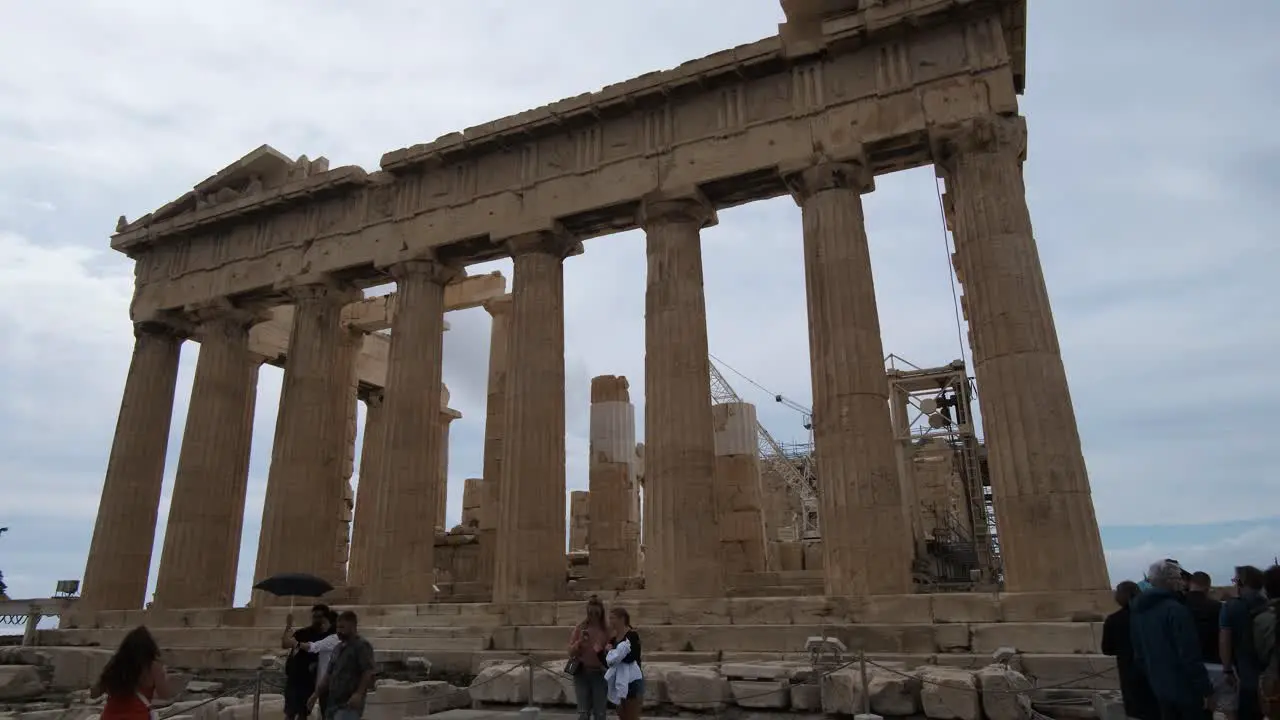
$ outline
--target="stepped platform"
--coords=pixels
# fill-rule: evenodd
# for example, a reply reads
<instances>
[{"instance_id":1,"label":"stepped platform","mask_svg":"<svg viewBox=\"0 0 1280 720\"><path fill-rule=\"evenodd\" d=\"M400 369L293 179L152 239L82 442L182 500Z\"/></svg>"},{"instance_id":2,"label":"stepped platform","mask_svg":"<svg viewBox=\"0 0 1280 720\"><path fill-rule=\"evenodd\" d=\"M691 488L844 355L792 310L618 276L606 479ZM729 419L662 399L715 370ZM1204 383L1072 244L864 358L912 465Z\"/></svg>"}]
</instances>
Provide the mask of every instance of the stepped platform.
<instances>
[{"instance_id":1,"label":"stepped platform","mask_svg":"<svg viewBox=\"0 0 1280 720\"><path fill-rule=\"evenodd\" d=\"M1064 682L1088 674L1100 675L1078 687L1114 688L1113 662L1099 655L1102 620L1114 605L1109 592L1090 593L962 594L925 594L855 598L810 596L709 599L616 599L610 604L627 608L644 637L646 661L705 665L746 662L810 661L806 645L811 637L834 638L844 645L846 660L864 652L872 659L902 662L908 667L925 664L975 668L988 664L994 652L1009 647L1019 652L1026 671L1045 682ZM533 603L439 603L387 606L352 606L360 619L361 633L372 641L381 662L394 663L424 657L439 675L473 675L492 661L530 658L543 662L562 661L572 627L583 616L581 601ZM173 666L199 671L257 668L265 655L278 653L287 607L222 609L72 612L57 629L40 631L36 642L48 646L114 646L130 628L143 623L151 629ZM293 610L299 619L307 613L305 605Z\"/></svg>"}]
</instances>

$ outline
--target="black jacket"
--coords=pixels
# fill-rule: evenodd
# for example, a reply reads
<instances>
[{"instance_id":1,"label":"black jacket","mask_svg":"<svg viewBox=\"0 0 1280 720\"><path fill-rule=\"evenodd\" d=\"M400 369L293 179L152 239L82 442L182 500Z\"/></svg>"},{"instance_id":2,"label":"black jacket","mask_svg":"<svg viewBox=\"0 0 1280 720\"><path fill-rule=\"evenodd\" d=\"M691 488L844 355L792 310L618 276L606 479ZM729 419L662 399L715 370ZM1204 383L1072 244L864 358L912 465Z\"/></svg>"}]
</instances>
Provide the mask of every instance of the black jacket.
<instances>
[{"instance_id":1,"label":"black jacket","mask_svg":"<svg viewBox=\"0 0 1280 720\"><path fill-rule=\"evenodd\" d=\"M1205 663L1217 664L1221 663L1218 641L1222 603L1209 597L1205 592L1193 591L1187 593L1185 597L1185 604L1192 614L1200 644L1202 657Z\"/></svg>"},{"instance_id":2,"label":"black jacket","mask_svg":"<svg viewBox=\"0 0 1280 720\"><path fill-rule=\"evenodd\" d=\"M1127 606L1108 616L1104 622L1102 640L1102 653L1115 657L1126 716L1140 720L1159 720L1160 715L1158 703L1143 672L1135 663L1131 633L1131 610Z\"/></svg>"}]
</instances>

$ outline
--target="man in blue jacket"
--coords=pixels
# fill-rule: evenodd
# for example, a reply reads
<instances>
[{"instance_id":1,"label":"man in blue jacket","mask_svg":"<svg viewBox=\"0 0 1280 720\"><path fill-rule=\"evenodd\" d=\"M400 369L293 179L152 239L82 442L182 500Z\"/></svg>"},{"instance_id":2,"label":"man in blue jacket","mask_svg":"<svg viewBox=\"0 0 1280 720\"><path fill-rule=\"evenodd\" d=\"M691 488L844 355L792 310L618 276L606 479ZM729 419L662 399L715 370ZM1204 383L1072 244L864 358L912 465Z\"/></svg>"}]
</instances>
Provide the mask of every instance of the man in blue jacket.
<instances>
[{"instance_id":1,"label":"man in blue jacket","mask_svg":"<svg viewBox=\"0 0 1280 720\"><path fill-rule=\"evenodd\" d=\"M1152 586L1133 601L1131 624L1135 661L1144 671L1158 702L1163 720L1211 720L1214 690L1204 664L1195 623L1191 613L1180 599L1184 572L1178 564L1168 559L1152 564L1146 577Z\"/></svg>"}]
</instances>

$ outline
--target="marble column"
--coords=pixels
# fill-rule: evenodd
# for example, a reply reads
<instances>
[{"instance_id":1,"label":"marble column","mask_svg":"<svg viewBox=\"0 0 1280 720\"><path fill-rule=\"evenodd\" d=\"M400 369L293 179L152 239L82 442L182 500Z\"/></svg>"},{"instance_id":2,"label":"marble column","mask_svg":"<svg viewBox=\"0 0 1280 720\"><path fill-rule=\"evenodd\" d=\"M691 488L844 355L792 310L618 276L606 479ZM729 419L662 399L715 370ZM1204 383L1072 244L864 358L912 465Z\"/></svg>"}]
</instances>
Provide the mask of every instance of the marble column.
<instances>
[{"instance_id":1,"label":"marble column","mask_svg":"<svg viewBox=\"0 0 1280 720\"><path fill-rule=\"evenodd\" d=\"M565 384L563 260L581 249L581 244L557 232L539 232L513 238L506 243L514 259L512 303L508 357L502 468L494 593L494 602L547 601L560 599L566 587Z\"/></svg>"},{"instance_id":2,"label":"marble column","mask_svg":"<svg viewBox=\"0 0 1280 720\"><path fill-rule=\"evenodd\" d=\"M618 376L599 376L591 380L589 467L590 576L601 578L624 578L638 575L638 491L635 472L635 410L630 400L628 379Z\"/></svg>"},{"instance_id":3,"label":"marble column","mask_svg":"<svg viewBox=\"0 0 1280 720\"><path fill-rule=\"evenodd\" d=\"M346 446L351 367L359 350L360 336L341 323L342 307L361 298L357 289L330 283L318 283L292 288L295 312L290 336L265 499L255 578L259 580L279 573L296 572L317 575L337 585L342 581L335 576L334 549L334 526L344 494ZM254 597L257 603L289 602L259 594Z\"/></svg>"},{"instance_id":4,"label":"marble column","mask_svg":"<svg viewBox=\"0 0 1280 720\"><path fill-rule=\"evenodd\" d=\"M1106 588L1109 582L1082 449L1049 297L1027 206L1022 168L1026 145L1025 119L1018 117L982 118L939 132L935 140L935 156L941 176L945 179L955 242L954 267L964 292L963 306L969 327L973 366L979 393L1007 592L1090 590Z\"/></svg>"},{"instance_id":5,"label":"marble column","mask_svg":"<svg viewBox=\"0 0 1280 720\"><path fill-rule=\"evenodd\" d=\"M903 526L903 506L888 404L888 386L861 195L874 187L872 173L860 159L844 163L817 164L787 177L802 212L811 363L815 449L818 471L825 591L828 595L849 596L910 593L912 586L912 550L910 528Z\"/></svg>"},{"instance_id":6,"label":"marble column","mask_svg":"<svg viewBox=\"0 0 1280 720\"><path fill-rule=\"evenodd\" d=\"M347 583L353 587L365 587L368 577L367 569L377 562L373 552L374 538L378 531L374 525L377 499L381 485L381 460L384 426L383 418L384 392L382 388L370 388L362 392L360 398L365 403L366 412L352 529L351 547L347 569Z\"/></svg>"},{"instance_id":7,"label":"marble column","mask_svg":"<svg viewBox=\"0 0 1280 720\"><path fill-rule=\"evenodd\" d=\"M715 510L720 528L721 557L727 574L762 572L766 570L766 541L761 492L761 477L758 450L758 426L755 406L748 403L720 403L712 406L716 458L715 479L716 497Z\"/></svg>"},{"instance_id":8,"label":"marble column","mask_svg":"<svg viewBox=\"0 0 1280 720\"><path fill-rule=\"evenodd\" d=\"M707 329L699 230L715 221L714 209L703 199L646 199L638 217L647 239L646 336L645 385L646 493L652 494L653 536L646 539L646 588L660 597L717 597L724 594L724 571L719 559L720 530L712 512L715 500L714 478L715 458L711 411Z\"/></svg>"},{"instance_id":9,"label":"marble column","mask_svg":"<svg viewBox=\"0 0 1280 720\"><path fill-rule=\"evenodd\" d=\"M372 604L405 604L427 602L433 598L435 535L434 519L437 511L438 477L442 448L438 422L441 403L444 318L444 286L459 275L458 269L433 260L415 260L395 265L391 271L397 282L398 304L392 327L387 372L381 480L374 525L378 536L373 548L377 561L366 568L367 585L362 601Z\"/></svg>"},{"instance_id":10,"label":"marble column","mask_svg":"<svg viewBox=\"0 0 1280 720\"><path fill-rule=\"evenodd\" d=\"M155 606L169 609L229 607L233 605L244 515L258 375L262 358L249 352L249 329L256 319L251 313L228 309L201 322L197 331L200 347L174 486L155 593Z\"/></svg>"},{"instance_id":11,"label":"marble column","mask_svg":"<svg viewBox=\"0 0 1280 720\"><path fill-rule=\"evenodd\" d=\"M479 478L466 478L464 482L460 525L469 530L476 530L479 526L479 518L481 511L483 488L483 480Z\"/></svg>"},{"instance_id":12,"label":"marble column","mask_svg":"<svg viewBox=\"0 0 1280 720\"><path fill-rule=\"evenodd\" d=\"M493 586L499 529L498 506L499 502L504 449L503 440L506 406L507 363L512 301L509 294L485 303L484 307L491 317L491 336L488 369L487 396L482 467L483 485L480 519L480 546L479 576L484 584Z\"/></svg>"},{"instance_id":13,"label":"marble column","mask_svg":"<svg viewBox=\"0 0 1280 720\"><path fill-rule=\"evenodd\" d=\"M135 344L125 385L84 576L81 603L85 610L128 610L143 608L149 574L171 421L182 338L171 329L152 324L139 324L134 327Z\"/></svg>"},{"instance_id":14,"label":"marble column","mask_svg":"<svg viewBox=\"0 0 1280 720\"><path fill-rule=\"evenodd\" d=\"M590 491L571 491L570 495L569 508L569 552L586 552L590 550L589 539L591 528L591 519L590 514L591 506Z\"/></svg>"},{"instance_id":15,"label":"marble column","mask_svg":"<svg viewBox=\"0 0 1280 720\"><path fill-rule=\"evenodd\" d=\"M451 423L455 420L461 418L461 414L457 410L443 409L439 413L438 428L441 436L438 468L435 476L437 485L437 505L435 517L435 527L439 530L448 531L447 518L449 440Z\"/></svg>"}]
</instances>

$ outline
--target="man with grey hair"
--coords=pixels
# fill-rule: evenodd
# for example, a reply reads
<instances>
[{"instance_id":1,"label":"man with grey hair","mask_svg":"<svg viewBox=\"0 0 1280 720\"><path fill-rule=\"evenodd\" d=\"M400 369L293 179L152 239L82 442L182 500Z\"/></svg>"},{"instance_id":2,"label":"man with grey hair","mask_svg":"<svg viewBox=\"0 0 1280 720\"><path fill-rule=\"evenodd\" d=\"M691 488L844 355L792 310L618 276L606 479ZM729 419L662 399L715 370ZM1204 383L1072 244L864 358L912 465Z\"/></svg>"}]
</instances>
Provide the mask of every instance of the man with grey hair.
<instances>
[{"instance_id":1,"label":"man with grey hair","mask_svg":"<svg viewBox=\"0 0 1280 720\"><path fill-rule=\"evenodd\" d=\"M1134 600L1131 624L1135 661L1145 673L1159 704L1162 720L1211 720L1214 689L1204 664L1197 632L1192 614L1179 598L1179 594L1184 588L1184 571L1175 561L1162 560L1151 565L1146 576L1152 587Z\"/></svg>"}]
</instances>

